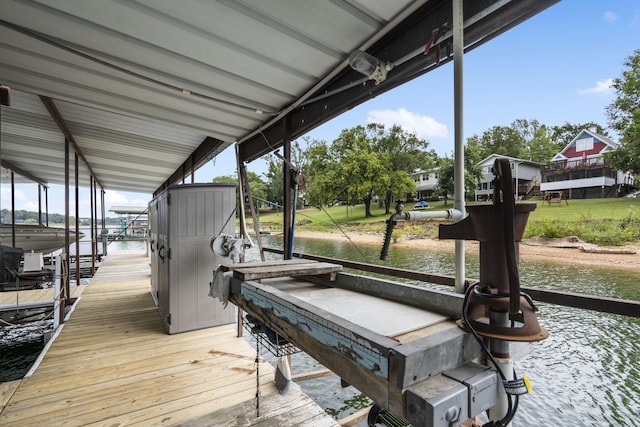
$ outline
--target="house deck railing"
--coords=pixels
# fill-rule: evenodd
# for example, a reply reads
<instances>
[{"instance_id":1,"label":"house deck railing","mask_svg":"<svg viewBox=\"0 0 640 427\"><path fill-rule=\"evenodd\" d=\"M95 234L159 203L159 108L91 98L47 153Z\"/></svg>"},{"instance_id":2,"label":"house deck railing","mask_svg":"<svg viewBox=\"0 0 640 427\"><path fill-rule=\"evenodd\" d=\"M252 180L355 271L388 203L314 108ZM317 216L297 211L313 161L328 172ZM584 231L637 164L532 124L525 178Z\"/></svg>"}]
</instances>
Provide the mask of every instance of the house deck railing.
<instances>
[{"instance_id":1,"label":"house deck railing","mask_svg":"<svg viewBox=\"0 0 640 427\"><path fill-rule=\"evenodd\" d=\"M584 160L573 160L562 162L554 162L548 165L543 165L541 168L542 174L546 173L559 172L568 170L572 170L579 169L577 170L599 168L607 167L607 165L603 158L589 158Z\"/></svg>"}]
</instances>

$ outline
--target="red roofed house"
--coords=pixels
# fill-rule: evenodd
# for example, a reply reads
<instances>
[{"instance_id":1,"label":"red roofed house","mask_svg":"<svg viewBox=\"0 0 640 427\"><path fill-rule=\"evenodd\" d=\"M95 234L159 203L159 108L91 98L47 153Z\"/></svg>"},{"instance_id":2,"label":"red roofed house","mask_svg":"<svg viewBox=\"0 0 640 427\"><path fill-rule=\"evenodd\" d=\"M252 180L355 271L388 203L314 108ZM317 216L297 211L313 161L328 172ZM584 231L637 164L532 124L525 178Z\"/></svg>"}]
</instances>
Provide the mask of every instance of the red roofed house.
<instances>
[{"instance_id":1,"label":"red roofed house","mask_svg":"<svg viewBox=\"0 0 640 427\"><path fill-rule=\"evenodd\" d=\"M585 129L580 132L563 150L554 156L550 164L542 167L542 179L540 190L543 194L547 192L564 192L563 196L568 199L618 197L626 194L634 189L633 174L629 172L614 171L606 164L603 155L617 148L619 144L607 137L596 133L593 129Z\"/></svg>"}]
</instances>

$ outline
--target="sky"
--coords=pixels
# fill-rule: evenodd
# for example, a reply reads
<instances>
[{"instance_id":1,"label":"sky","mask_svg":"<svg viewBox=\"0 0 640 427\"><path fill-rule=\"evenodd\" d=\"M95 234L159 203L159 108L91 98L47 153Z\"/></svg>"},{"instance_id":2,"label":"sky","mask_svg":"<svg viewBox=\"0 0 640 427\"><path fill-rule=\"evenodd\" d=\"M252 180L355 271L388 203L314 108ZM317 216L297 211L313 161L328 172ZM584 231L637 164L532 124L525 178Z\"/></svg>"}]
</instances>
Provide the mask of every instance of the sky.
<instances>
[{"instance_id":1,"label":"sky","mask_svg":"<svg viewBox=\"0 0 640 427\"><path fill-rule=\"evenodd\" d=\"M496 126L509 126L516 119L536 120L548 126L594 122L608 128L606 108L616 97L610 86L612 80L622 75L625 60L640 48L640 3L636 0L563 0L464 56L464 140ZM453 154L454 133L453 63L449 63L416 79L360 105L306 134L308 138L332 142L342 130L373 122L381 123L388 127L397 124L429 142L429 147L442 156ZM210 182L214 177L235 174L235 150L231 147L195 172L196 182ZM113 205L146 206L152 195L112 191L105 193L107 211ZM37 185L16 185L16 209L37 210ZM49 213L64 213L64 193L61 186L52 186L49 197ZM80 189L80 217L89 217L89 198L87 189ZM257 160L247 165L248 170L261 174L266 171L265 161ZM3 184L1 208L10 207L10 190ZM72 203L72 216L75 208Z\"/></svg>"}]
</instances>

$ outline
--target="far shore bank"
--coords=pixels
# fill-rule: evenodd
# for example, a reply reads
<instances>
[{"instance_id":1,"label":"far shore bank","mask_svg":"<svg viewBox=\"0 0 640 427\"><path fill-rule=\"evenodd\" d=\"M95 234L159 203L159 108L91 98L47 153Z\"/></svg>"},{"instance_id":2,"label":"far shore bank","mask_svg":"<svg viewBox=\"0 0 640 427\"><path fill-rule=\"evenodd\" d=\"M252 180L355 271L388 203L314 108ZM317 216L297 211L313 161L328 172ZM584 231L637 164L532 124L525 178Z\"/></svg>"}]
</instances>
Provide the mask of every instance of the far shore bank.
<instances>
[{"instance_id":1,"label":"far shore bank","mask_svg":"<svg viewBox=\"0 0 640 427\"><path fill-rule=\"evenodd\" d=\"M548 240L532 239L521 242L519 246L520 260L535 260L563 264L596 266L613 268L640 269L640 242L621 247L603 248L581 242L574 238ZM327 232L318 232L299 229L295 229L295 236L303 238L341 240L346 241L350 240L356 244L382 246L383 236L377 233L365 233L351 232L347 233L348 239L343 233ZM434 238L417 238L413 239L403 238L392 242L390 251L395 247L403 247L453 253L455 249L455 242L451 240L441 240ZM466 253L477 254L479 249L479 243L475 241L466 241ZM582 250L582 247L588 251Z\"/></svg>"}]
</instances>

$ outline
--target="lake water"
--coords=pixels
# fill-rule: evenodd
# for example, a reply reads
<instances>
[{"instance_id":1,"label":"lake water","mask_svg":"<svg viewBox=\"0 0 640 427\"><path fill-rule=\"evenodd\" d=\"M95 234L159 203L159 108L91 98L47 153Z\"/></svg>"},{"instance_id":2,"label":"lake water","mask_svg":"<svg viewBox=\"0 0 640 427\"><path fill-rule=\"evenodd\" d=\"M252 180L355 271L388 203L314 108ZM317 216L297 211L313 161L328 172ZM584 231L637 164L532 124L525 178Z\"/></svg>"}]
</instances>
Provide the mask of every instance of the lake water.
<instances>
[{"instance_id":1,"label":"lake water","mask_svg":"<svg viewBox=\"0 0 640 427\"><path fill-rule=\"evenodd\" d=\"M18 313L12 312L0 313L0 382L6 382L22 378L30 368L44 347L44 335L53 331L52 309L34 309L32 310L22 310ZM108 243L108 252L126 250L143 250L145 246L145 241L116 241ZM80 255L91 254L90 230L84 230L85 236L80 243ZM75 254L75 243L70 248L70 253ZM102 245L100 244L98 253L102 253ZM81 284L85 283L88 279L81 279ZM51 286L51 283L44 286Z\"/></svg>"},{"instance_id":2,"label":"lake water","mask_svg":"<svg viewBox=\"0 0 640 427\"><path fill-rule=\"evenodd\" d=\"M534 344L532 352L515 364L519 375L529 375L534 392L521 398L519 410L513 425L518 427L531 426L640 426L640 319L546 304L538 303L538 320L550 333L549 338ZM640 300L640 271L560 265L551 263L533 262L522 259L520 267L521 285L634 300ZM350 242L334 242L327 240L296 238L294 251L449 275L454 275L454 258L452 254L391 247L387 261L378 261L380 246L359 245L356 250ZM303 389L331 413L343 417L368 403L352 387L342 390L336 377L300 383ZM478 257L466 256L467 277L478 277ZM294 369L306 370L317 369L312 361L304 360L300 355L298 368L294 359ZM269 247L281 247L280 238L267 236L262 243ZM451 289L443 286L431 285L439 289Z\"/></svg>"}]
</instances>

